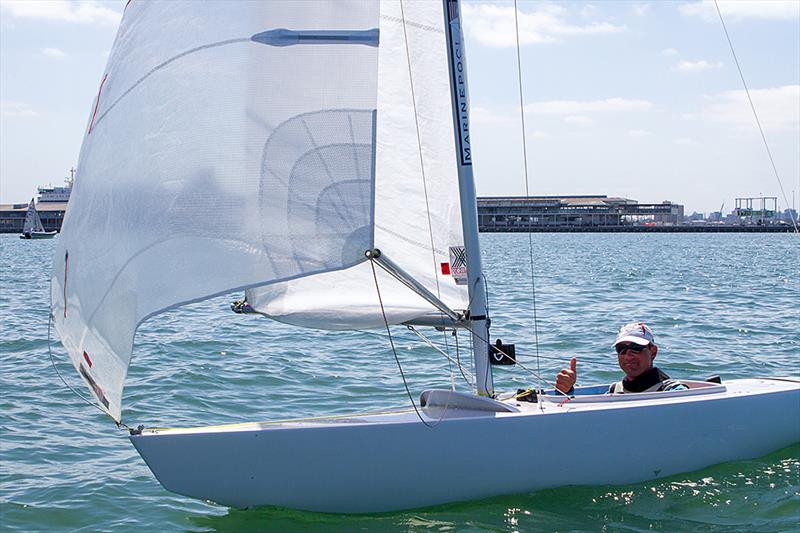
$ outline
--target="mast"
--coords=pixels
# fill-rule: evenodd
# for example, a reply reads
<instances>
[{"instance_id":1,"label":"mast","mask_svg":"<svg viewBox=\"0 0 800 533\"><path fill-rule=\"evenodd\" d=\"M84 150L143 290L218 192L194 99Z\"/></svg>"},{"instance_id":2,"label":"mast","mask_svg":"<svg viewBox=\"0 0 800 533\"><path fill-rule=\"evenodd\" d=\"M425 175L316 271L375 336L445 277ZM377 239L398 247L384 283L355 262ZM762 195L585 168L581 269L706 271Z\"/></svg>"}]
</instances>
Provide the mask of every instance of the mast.
<instances>
[{"instance_id":1,"label":"mast","mask_svg":"<svg viewBox=\"0 0 800 533\"><path fill-rule=\"evenodd\" d=\"M453 112L463 236L467 262L468 289L470 305L468 310L471 324L473 352L476 376L476 391L479 396L494 396L492 373L489 361L489 324L486 314L486 296L483 282L479 240L476 195L472 167L465 53L463 38L460 23L460 8L458 0L443 0L448 57L449 74Z\"/></svg>"}]
</instances>

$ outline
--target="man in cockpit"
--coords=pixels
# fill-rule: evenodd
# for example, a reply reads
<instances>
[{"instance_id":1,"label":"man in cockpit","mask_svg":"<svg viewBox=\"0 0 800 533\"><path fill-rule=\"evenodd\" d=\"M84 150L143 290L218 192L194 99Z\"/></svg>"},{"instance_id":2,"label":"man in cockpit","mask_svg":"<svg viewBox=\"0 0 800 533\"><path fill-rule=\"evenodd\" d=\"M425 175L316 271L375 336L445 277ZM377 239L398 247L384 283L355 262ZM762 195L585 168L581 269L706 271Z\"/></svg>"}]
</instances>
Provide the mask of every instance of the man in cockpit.
<instances>
[{"instance_id":1,"label":"man in cockpit","mask_svg":"<svg viewBox=\"0 0 800 533\"><path fill-rule=\"evenodd\" d=\"M687 389L686 385L677 381L670 379L668 375L653 365L659 347L655 344L653 334L649 327L640 322L625 324L619 331L614 346L618 356L618 363L625 375L622 380L611 385L608 393L629 393L663 391ZM556 377L556 389L562 393L569 395L573 393L577 377L576 358L571 357L569 368L562 369Z\"/></svg>"}]
</instances>

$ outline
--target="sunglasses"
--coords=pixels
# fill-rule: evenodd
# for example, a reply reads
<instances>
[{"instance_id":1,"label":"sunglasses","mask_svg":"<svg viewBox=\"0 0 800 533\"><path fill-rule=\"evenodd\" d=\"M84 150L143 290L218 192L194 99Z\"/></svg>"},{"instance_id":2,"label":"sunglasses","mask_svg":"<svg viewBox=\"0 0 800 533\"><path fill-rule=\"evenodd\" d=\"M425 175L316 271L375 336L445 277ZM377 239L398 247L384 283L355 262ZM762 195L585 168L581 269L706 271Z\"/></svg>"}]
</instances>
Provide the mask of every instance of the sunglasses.
<instances>
[{"instance_id":1,"label":"sunglasses","mask_svg":"<svg viewBox=\"0 0 800 533\"><path fill-rule=\"evenodd\" d=\"M643 351L649 347L649 344L644 346L636 344L630 343L632 344L624 344L616 345L615 347L617 354L621 354L620 355L626 351L630 351L635 353L639 353Z\"/></svg>"}]
</instances>

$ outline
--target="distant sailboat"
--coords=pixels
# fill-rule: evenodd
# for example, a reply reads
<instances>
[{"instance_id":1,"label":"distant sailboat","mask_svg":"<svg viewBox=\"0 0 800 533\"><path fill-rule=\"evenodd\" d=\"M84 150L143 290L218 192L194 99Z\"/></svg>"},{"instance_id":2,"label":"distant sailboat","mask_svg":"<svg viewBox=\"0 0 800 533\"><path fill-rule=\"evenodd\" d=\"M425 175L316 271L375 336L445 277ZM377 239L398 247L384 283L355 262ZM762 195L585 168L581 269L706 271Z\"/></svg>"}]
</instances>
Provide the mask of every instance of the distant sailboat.
<instances>
[{"instance_id":1,"label":"distant sailboat","mask_svg":"<svg viewBox=\"0 0 800 533\"><path fill-rule=\"evenodd\" d=\"M276 320L314 328L349 329L415 324L467 331L472 339L475 382L471 391L429 390L421 393L419 413L406 409L381 413L182 429L136 429L129 438L159 481L171 491L236 507L271 505L330 512L376 512L432 505L570 484L624 484L668 476L732 460L759 456L800 440L800 381L796 378L735 379L721 383L694 381L686 391L607 395L608 384L578 388L574 399L550 391L500 397L494 391L473 179L465 63L458 2L347 1L175 2L133 2L127 6L89 122L79 161L81 180L73 193L53 263L51 315L64 347L101 409L119 423L122 419L122 394L137 327L148 318L181 305L245 289L249 308ZM619 442L633 427L646 442Z\"/></svg>"},{"instance_id":2,"label":"distant sailboat","mask_svg":"<svg viewBox=\"0 0 800 533\"><path fill-rule=\"evenodd\" d=\"M29 204L24 223L22 233L20 236L21 239L42 239L51 238L56 235L57 231L45 231L39 215L35 207L34 201L33 197Z\"/></svg>"}]
</instances>

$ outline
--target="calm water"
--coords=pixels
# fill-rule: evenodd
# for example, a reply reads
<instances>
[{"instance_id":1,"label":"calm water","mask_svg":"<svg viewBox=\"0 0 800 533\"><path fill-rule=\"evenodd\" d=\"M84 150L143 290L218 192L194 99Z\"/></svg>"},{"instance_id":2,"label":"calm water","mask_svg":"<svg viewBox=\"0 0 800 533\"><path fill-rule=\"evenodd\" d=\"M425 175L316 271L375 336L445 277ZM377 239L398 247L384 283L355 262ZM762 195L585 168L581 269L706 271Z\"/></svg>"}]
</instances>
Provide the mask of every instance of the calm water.
<instances>
[{"instance_id":1,"label":"calm water","mask_svg":"<svg viewBox=\"0 0 800 533\"><path fill-rule=\"evenodd\" d=\"M22 241L15 235L0 235L0 527L8 531L71 530L301 531L800 531L800 443L755 460L722 464L701 471L631 486L570 487L419 510L370 516L326 515L270 508L241 511L165 492L112 421L74 396L59 380L47 355L48 275L54 241ZM550 378L573 353L578 357L579 383L610 382L620 375L610 347L619 324L636 318L650 323L660 347L658 361L673 377L800 375L800 240L793 234L534 234L539 360L535 358L527 235L482 235L494 336L516 344L524 365ZM130 425L179 426L341 413L409 404L388 342L381 334L333 333L296 329L256 317L235 315L227 310L233 295L190 306L157 317L140 327L125 393L124 421ZM447 387L451 376L446 361L397 327L399 354L414 395L431 386ZM535 377L519 367L495 370L495 387L504 391L535 384ZM57 341L52 350L69 383L84 390ZM608 443L615 446L649 446L644 440ZM507 446L525 447L510 436Z\"/></svg>"}]
</instances>

